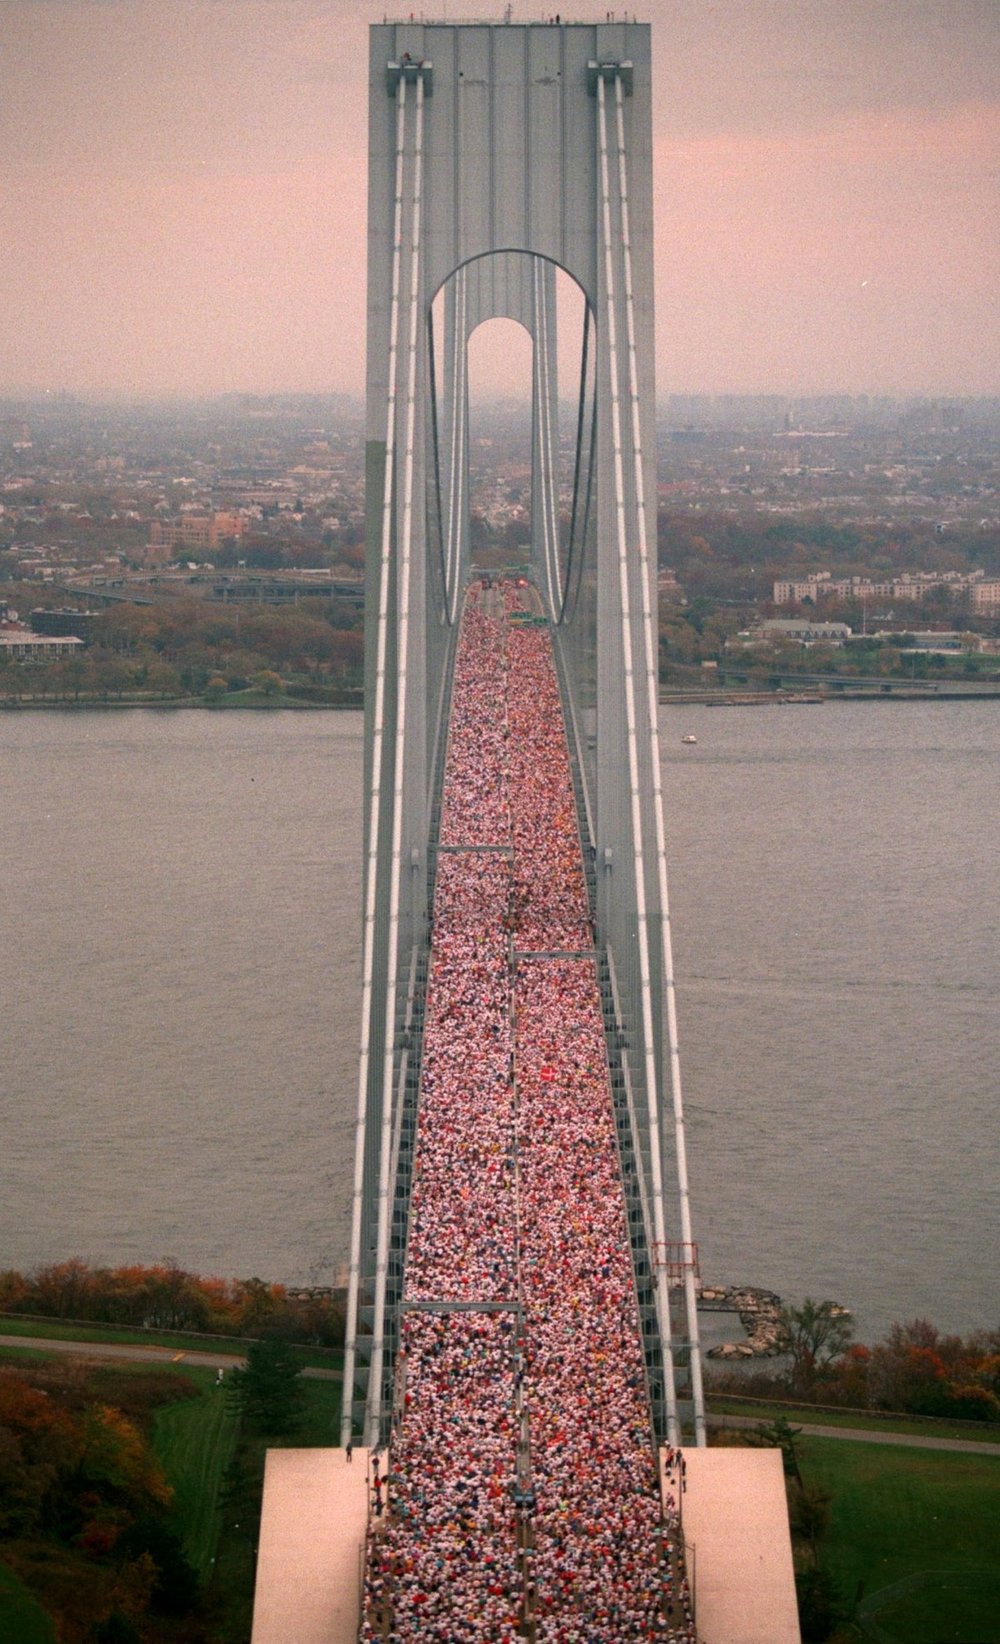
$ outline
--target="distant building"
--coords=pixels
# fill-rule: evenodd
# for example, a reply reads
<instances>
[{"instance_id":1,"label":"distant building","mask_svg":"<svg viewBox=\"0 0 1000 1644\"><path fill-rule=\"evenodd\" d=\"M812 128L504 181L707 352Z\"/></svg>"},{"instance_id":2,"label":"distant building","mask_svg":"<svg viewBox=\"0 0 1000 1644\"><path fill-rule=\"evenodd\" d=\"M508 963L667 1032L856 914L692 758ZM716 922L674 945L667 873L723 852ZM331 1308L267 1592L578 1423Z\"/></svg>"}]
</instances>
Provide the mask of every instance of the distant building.
<instances>
[{"instance_id":1,"label":"distant building","mask_svg":"<svg viewBox=\"0 0 1000 1644\"><path fill-rule=\"evenodd\" d=\"M822 643L840 646L853 634L850 626L844 623L812 622L807 619L771 619L761 624L760 633L769 638L785 638L806 645Z\"/></svg>"},{"instance_id":2,"label":"distant building","mask_svg":"<svg viewBox=\"0 0 1000 1644\"><path fill-rule=\"evenodd\" d=\"M777 580L773 585L773 603L780 605L800 603L807 599L815 601L827 590L820 588L819 584L829 582L830 572L810 574L806 578Z\"/></svg>"},{"instance_id":3,"label":"distant building","mask_svg":"<svg viewBox=\"0 0 1000 1644\"><path fill-rule=\"evenodd\" d=\"M152 521L150 529L150 547L163 551L163 558L175 557L179 553L187 556L196 550L204 552L214 549L225 539L242 537L244 525L243 515L235 512L216 512L203 514L183 514L171 521Z\"/></svg>"},{"instance_id":4,"label":"distant building","mask_svg":"<svg viewBox=\"0 0 1000 1644\"><path fill-rule=\"evenodd\" d=\"M977 610L979 590L985 587L1000 587L1000 583L984 583L982 568L968 573L903 572L895 577L879 580L857 576L834 579L828 571L809 574L806 578L776 580L773 585L773 602L782 605L833 598L863 601L873 598L913 601L923 600L933 589L946 588L954 595L967 595Z\"/></svg>"},{"instance_id":5,"label":"distant building","mask_svg":"<svg viewBox=\"0 0 1000 1644\"><path fill-rule=\"evenodd\" d=\"M970 637L957 631L934 630L929 631L906 632L905 652L917 651L938 654L954 654L971 650ZM898 633L894 634L890 631L880 631L875 637L884 642L899 638Z\"/></svg>"},{"instance_id":6,"label":"distant building","mask_svg":"<svg viewBox=\"0 0 1000 1644\"><path fill-rule=\"evenodd\" d=\"M93 624L100 613L89 611L81 611L68 608L43 609L39 608L31 611L29 618L30 627L35 633L59 637L74 635L85 640L89 639Z\"/></svg>"},{"instance_id":7,"label":"distant building","mask_svg":"<svg viewBox=\"0 0 1000 1644\"><path fill-rule=\"evenodd\" d=\"M8 624L0 627L0 653L19 663L39 663L65 659L74 655L84 647L84 642L77 636L58 636L37 634L25 627Z\"/></svg>"},{"instance_id":8,"label":"distant building","mask_svg":"<svg viewBox=\"0 0 1000 1644\"><path fill-rule=\"evenodd\" d=\"M992 579L979 582L971 589L971 601L972 609L975 613L983 615L1000 615L1000 580Z\"/></svg>"}]
</instances>

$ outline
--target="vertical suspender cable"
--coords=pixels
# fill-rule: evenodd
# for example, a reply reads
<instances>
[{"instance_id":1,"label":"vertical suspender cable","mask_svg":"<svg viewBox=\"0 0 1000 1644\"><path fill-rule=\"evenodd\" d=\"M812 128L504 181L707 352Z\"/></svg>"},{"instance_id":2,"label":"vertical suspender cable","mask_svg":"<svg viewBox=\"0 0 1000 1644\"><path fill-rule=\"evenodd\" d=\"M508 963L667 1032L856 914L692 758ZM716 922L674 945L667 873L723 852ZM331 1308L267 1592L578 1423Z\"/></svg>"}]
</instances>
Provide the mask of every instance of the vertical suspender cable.
<instances>
[{"instance_id":1,"label":"vertical suspender cable","mask_svg":"<svg viewBox=\"0 0 1000 1644\"><path fill-rule=\"evenodd\" d=\"M603 233L616 513L616 523L631 814L645 1074L650 1131L650 1161L654 1235L654 1266L657 1310L664 1367L664 1387L669 1441L678 1444L679 1434L672 1348L670 1337L669 1294L664 1263L655 1257L666 1248L658 1117L657 1077L640 800L635 692L631 636L631 615L628 579L628 548L622 449L614 274L612 248L605 85L599 72L597 83Z\"/></svg>"},{"instance_id":2,"label":"vertical suspender cable","mask_svg":"<svg viewBox=\"0 0 1000 1644\"><path fill-rule=\"evenodd\" d=\"M456 510L455 554L452 570L451 621L457 621L462 581L462 566L463 526L468 519L469 463L468 439L469 435L468 349L467 344L468 306L468 271L463 265L458 274L460 297L459 363L460 369L458 392L456 398L458 413L457 473L458 487Z\"/></svg>"},{"instance_id":3,"label":"vertical suspender cable","mask_svg":"<svg viewBox=\"0 0 1000 1644\"><path fill-rule=\"evenodd\" d=\"M538 505L542 516L543 558L549 595L550 620L558 622L561 612L560 607L557 544L558 532L553 532L555 492L551 408L551 384L549 346L549 311L544 260L535 256L532 261L533 283L534 337L533 407L539 460L539 497L533 500L533 507Z\"/></svg>"},{"instance_id":4,"label":"vertical suspender cable","mask_svg":"<svg viewBox=\"0 0 1000 1644\"><path fill-rule=\"evenodd\" d=\"M667 1032L682 1240L690 1257L693 1247L677 1023L675 982L672 951L658 731L657 650L654 646L640 420L622 82L619 74L615 78L617 136L627 330L628 375L636 487L644 659L648 694L647 711L653 791L658 884L661 909ZM706 1443L704 1404L694 1270L690 1258L684 1264L685 1307L691 1358L692 1390L697 1444ZM659 1147L659 1136L654 1134L653 1147Z\"/></svg>"},{"instance_id":5,"label":"vertical suspender cable","mask_svg":"<svg viewBox=\"0 0 1000 1644\"><path fill-rule=\"evenodd\" d=\"M541 294L544 333L542 370L543 374L545 460L546 472L546 528L553 589L552 620L556 624L561 617L562 589L559 560L559 506L557 466L559 445L558 430L558 368L554 385L552 378L552 342L556 320L554 309L554 273L544 261L539 260L539 281ZM556 422L553 426L553 407L556 412Z\"/></svg>"},{"instance_id":6,"label":"vertical suspender cable","mask_svg":"<svg viewBox=\"0 0 1000 1644\"><path fill-rule=\"evenodd\" d=\"M589 516L590 492L593 469L594 440L593 417L590 434L584 507L580 508L580 493L584 435L586 415L586 392L589 357L589 343L591 316L589 301L585 298L584 303L579 392L571 515L564 585L561 589L559 620L560 624L573 614L570 597L572 579L579 586L580 573L573 579L573 570L577 555L581 561L586 547L586 539ZM578 520L581 516L579 548L577 548Z\"/></svg>"},{"instance_id":7,"label":"vertical suspender cable","mask_svg":"<svg viewBox=\"0 0 1000 1644\"><path fill-rule=\"evenodd\" d=\"M368 1387L368 1445L378 1446L385 1333L385 1307L392 1198L388 1179L392 1144L396 999L399 955L400 891L405 758L411 554L413 529L413 478L416 431L416 375L420 286L423 116L424 85L422 75L417 72L412 211L410 238L410 279L407 342L406 417L402 518L398 572L398 595L395 746L392 812L392 840L383 1063L377 1241L372 1356Z\"/></svg>"},{"instance_id":8,"label":"vertical suspender cable","mask_svg":"<svg viewBox=\"0 0 1000 1644\"><path fill-rule=\"evenodd\" d=\"M347 1304L341 1428L341 1444L348 1444L351 1434L362 1235L362 1215L368 1083L371 1044L378 847L380 826L386 667L393 516L398 349L398 332L402 231L406 82L401 74L397 90L395 188L382 519L379 575L373 744L364 913L361 1027L349 1280Z\"/></svg>"},{"instance_id":9,"label":"vertical suspender cable","mask_svg":"<svg viewBox=\"0 0 1000 1644\"><path fill-rule=\"evenodd\" d=\"M446 609L449 623L453 624L456 618L459 588L461 537L466 474L466 458L467 396L466 373L467 276L464 264L456 271L453 304L452 333L452 358L450 362L451 424L451 444L449 470Z\"/></svg>"}]
</instances>

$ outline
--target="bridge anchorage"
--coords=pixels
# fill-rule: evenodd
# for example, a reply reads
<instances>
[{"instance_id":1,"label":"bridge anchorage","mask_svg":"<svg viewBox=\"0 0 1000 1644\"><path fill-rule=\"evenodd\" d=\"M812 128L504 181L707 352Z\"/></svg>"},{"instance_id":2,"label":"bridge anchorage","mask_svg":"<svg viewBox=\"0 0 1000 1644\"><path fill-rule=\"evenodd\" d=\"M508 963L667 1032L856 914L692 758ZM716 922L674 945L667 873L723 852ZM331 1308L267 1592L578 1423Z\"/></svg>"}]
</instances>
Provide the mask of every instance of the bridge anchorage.
<instances>
[{"instance_id":1,"label":"bridge anchorage","mask_svg":"<svg viewBox=\"0 0 1000 1644\"><path fill-rule=\"evenodd\" d=\"M408 24L371 28L367 486L366 778L363 995L342 1438L390 1456L370 1525L362 1638L574 1639L693 1638L679 1518L680 1477L661 1488L659 1451L705 1440L696 1301L697 1255L690 1224L657 738L649 28L646 24ZM467 352L473 331L494 316L519 321L533 341L531 562L514 574L477 572L470 549ZM582 316L571 486L559 486L558 283L573 281Z\"/></svg>"}]
</instances>

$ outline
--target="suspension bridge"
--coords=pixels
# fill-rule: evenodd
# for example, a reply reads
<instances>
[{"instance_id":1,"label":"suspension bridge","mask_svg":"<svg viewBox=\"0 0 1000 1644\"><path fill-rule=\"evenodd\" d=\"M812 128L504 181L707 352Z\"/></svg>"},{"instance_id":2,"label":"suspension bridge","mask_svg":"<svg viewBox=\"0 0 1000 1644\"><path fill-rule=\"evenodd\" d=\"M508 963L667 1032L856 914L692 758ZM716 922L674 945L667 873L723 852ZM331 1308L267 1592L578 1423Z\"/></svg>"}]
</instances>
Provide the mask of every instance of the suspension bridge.
<instances>
[{"instance_id":1,"label":"suspension bridge","mask_svg":"<svg viewBox=\"0 0 1000 1644\"><path fill-rule=\"evenodd\" d=\"M606 23L386 23L370 29L370 104L365 765L362 1004L341 1452L364 1456L365 1535L354 1623L363 1640L694 1640L696 1627L683 1521L686 1464L705 1446L705 1427L657 732L650 36L647 24ZM515 320L531 338L531 543L523 567L493 572L475 565L470 542L469 338L489 319ZM578 330L567 346L565 290L570 290ZM571 354L572 406L561 389Z\"/></svg>"}]
</instances>

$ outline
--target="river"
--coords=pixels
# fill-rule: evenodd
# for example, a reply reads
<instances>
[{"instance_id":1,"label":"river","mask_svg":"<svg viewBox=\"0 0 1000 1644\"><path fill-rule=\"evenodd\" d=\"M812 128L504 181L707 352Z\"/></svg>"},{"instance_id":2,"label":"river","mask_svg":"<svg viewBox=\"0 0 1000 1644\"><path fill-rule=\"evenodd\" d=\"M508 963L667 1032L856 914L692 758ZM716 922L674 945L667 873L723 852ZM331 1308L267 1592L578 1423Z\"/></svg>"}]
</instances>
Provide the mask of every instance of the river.
<instances>
[{"instance_id":1,"label":"river","mask_svg":"<svg viewBox=\"0 0 1000 1644\"><path fill-rule=\"evenodd\" d=\"M356 712L63 711L0 714L3 942L0 946L0 1267L24 1268L74 1255L105 1264L170 1257L201 1272L327 1283L347 1255L358 1024L362 719ZM926 1316L950 1331L1000 1323L997 1270L998 1186L1000 713L992 702L663 708L663 765L694 1221L706 1280L770 1285L790 1299L830 1297L853 1307L862 1339L879 1336L893 1319Z\"/></svg>"}]
</instances>

